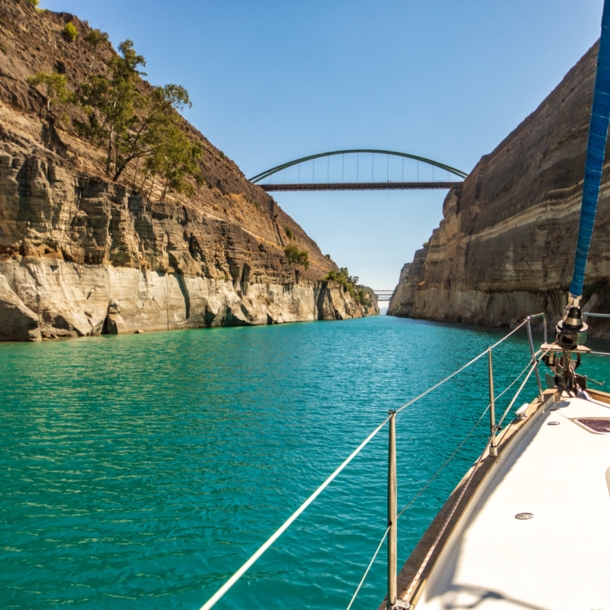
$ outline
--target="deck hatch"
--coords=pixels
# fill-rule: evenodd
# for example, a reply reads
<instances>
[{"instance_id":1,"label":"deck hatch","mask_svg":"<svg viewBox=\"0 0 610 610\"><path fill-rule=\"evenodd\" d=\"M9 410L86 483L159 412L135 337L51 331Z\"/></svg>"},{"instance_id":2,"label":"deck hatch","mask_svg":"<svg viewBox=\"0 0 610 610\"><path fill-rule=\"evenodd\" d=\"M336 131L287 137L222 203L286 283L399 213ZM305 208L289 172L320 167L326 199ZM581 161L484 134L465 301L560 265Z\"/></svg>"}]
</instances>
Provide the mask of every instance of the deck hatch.
<instances>
[{"instance_id":1,"label":"deck hatch","mask_svg":"<svg viewBox=\"0 0 610 610\"><path fill-rule=\"evenodd\" d=\"M596 433L606 434L610 434L610 418L579 418L575 420L575 421L590 430Z\"/></svg>"}]
</instances>

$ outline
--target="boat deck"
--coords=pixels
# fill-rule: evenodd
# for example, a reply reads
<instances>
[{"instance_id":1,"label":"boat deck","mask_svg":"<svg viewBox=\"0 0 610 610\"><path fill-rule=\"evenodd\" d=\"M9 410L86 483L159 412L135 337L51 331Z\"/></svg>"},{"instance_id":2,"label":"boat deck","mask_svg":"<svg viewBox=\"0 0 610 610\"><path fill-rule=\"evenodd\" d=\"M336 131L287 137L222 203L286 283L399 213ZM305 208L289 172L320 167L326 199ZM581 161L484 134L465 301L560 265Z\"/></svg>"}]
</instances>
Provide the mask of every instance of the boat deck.
<instances>
[{"instance_id":1,"label":"boat deck","mask_svg":"<svg viewBox=\"0 0 610 610\"><path fill-rule=\"evenodd\" d=\"M558 402L550 401L530 415L529 421L505 448L474 491L442 547L426 580L412 601L418 610L474 609L479 610L576 610L610 610L610 404L578 398L566 398ZM594 419L587 424L579 423L578 419Z\"/></svg>"}]
</instances>

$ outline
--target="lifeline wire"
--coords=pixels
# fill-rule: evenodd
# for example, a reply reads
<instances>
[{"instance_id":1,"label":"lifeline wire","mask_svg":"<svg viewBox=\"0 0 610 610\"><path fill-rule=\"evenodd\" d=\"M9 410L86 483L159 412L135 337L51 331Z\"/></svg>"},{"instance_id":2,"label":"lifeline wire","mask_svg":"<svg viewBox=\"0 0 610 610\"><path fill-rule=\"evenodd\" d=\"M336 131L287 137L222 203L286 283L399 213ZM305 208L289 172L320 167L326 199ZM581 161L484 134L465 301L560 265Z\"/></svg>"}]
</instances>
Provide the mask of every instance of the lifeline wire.
<instances>
[{"instance_id":1,"label":"lifeline wire","mask_svg":"<svg viewBox=\"0 0 610 610\"><path fill-rule=\"evenodd\" d=\"M526 319L508 334L490 347L467 363L450 375L418 396L409 401L396 410L396 414L400 412L404 409L439 387L470 366L481 358L491 350L492 350L504 341L527 323L527 319Z\"/></svg>"},{"instance_id":2,"label":"lifeline wire","mask_svg":"<svg viewBox=\"0 0 610 610\"><path fill-rule=\"evenodd\" d=\"M400 512L397 517L398 518L414 503L447 465L459 451L469 438L489 410L490 406L489 404L478 420L467 435L453 453L447 459L436 472L404 508Z\"/></svg>"},{"instance_id":3,"label":"lifeline wire","mask_svg":"<svg viewBox=\"0 0 610 610\"><path fill-rule=\"evenodd\" d=\"M467 481L463 487L451 511L445 520L441 529L414 578L402 600L408 599L412 593L435 549L445 531L447 526L453 517L457 508L461 501L473 478L485 452L491 444L491 438L483 451L472 467L472 471Z\"/></svg>"},{"instance_id":4,"label":"lifeline wire","mask_svg":"<svg viewBox=\"0 0 610 610\"><path fill-rule=\"evenodd\" d=\"M441 466L437 471L419 491L406 506L402 509L398 515L398 519L422 494L459 451L470 437L476 428L480 423L491 407L491 402L486 408L480 417L460 444ZM523 375L527 370L530 365L530 362L522 371L495 399L496 400L500 399L504 394L508 392Z\"/></svg>"},{"instance_id":5,"label":"lifeline wire","mask_svg":"<svg viewBox=\"0 0 610 610\"><path fill-rule=\"evenodd\" d=\"M496 426L500 427L506 416L516 401L516 400L525 386L530 377L532 373L536 370L537 362L535 362L532 366L530 371L529 371L515 395L509 404L502 417Z\"/></svg>"},{"instance_id":6,"label":"lifeline wire","mask_svg":"<svg viewBox=\"0 0 610 610\"><path fill-rule=\"evenodd\" d=\"M413 592L417 584L437 545L445 531L472 480L483 457L491 444L491 437L483 451L473 465L471 473L452 509L445 520L441 529L434 542L428 552L402 600L408 599ZM533 358L534 362L532 367L506 410L500 424L516 400L537 365L537 360ZM523 374L524 370L502 394L504 394Z\"/></svg>"},{"instance_id":7,"label":"lifeline wire","mask_svg":"<svg viewBox=\"0 0 610 610\"><path fill-rule=\"evenodd\" d=\"M388 526L368 566L355 592L348 605L346 610L350 610L350 609L358 594L370 570L381 548L390 529L390 526Z\"/></svg>"},{"instance_id":8,"label":"lifeline wire","mask_svg":"<svg viewBox=\"0 0 610 610\"><path fill-rule=\"evenodd\" d=\"M388 416L350 455L309 497L274 533L233 575L199 610L208 610L214 606L223 596L260 557L281 535L338 475L360 452L385 425L389 420L391 416Z\"/></svg>"},{"instance_id":9,"label":"lifeline wire","mask_svg":"<svg viewBox=\"0 0 610 610\"><path fill-rule=\"evenodd\" d=\"M428 481L402 510L397 514L397 519L401 517L404 512L415 502L450 462L464 445L490 409L492 403L489 403L477 421L460 444ZM350 609L360 590L368 573L374 562L390 528L388 527L385 532L383 537L358 586L346 610ZM531 360L519 374L496 398L497 401L512 388L528 369L531 363Z\"/></svg>"},{"instance_id":10,"label":"lifeline wire","mask_svg":"<svg viewBox=\"0 0 610 610\"><path fill-rule=\"evenodd\" d=\"M350 455L308 498L274 533L224 584L199 610L210 610L239 579L302 513L360 452L385 425L390 420L390 414ZM527 323L528 319L526 319L509 333L497 342L456 371L421 394L403 405L395 411L396 414L442 385L474 363L507 339Z\"/></svg>"}]
</instances>

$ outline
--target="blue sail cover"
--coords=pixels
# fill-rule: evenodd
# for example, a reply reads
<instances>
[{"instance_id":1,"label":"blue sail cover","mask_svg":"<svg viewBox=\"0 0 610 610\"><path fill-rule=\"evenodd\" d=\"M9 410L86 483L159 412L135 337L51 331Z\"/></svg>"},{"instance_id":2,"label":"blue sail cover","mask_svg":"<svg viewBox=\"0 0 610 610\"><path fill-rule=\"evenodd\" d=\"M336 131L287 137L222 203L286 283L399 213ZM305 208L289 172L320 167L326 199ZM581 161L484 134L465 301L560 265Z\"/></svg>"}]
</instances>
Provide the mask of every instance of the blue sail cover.
<instances>
[{"instance_id":1,"label":"blue sail cover","mask_svg":"<svg viewBox=\"0 0 610 610\"><path fill-rule=\"evenodd\" d=\"M610 115L610 3L605 0L602 21L602 30L599 47L597 70L590 122L581 212L573 275L569 290L571 295L577 297L582 296L587 260L594 224L602 174Z\"/></svg>"}]
</instances>

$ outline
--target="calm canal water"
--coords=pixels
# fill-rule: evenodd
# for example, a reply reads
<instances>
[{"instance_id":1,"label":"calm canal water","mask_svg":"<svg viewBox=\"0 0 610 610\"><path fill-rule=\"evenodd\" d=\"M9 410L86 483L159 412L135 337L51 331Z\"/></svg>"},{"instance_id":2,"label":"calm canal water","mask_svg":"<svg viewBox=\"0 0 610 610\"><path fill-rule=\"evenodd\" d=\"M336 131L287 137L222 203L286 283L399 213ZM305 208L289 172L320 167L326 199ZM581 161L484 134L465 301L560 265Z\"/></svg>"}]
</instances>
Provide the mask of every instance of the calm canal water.
<instances>
[{"instance_id":1,"label":"calm canal water","mask_svg":"<svg viewBox=\"0 0 610 610\"><path fill-rule=\"evenodd\" d=\"M451 372L502 336L504 332L384 317L360 320L265 327L213 329L25 344L0 344L0 607L30 609L68 607L103 609L170 608L198 609L388 413ZM385 429L277 542L216 607L345 609L385 529L387 433ZM399 508L405 505L458 445L487 404L487 374L485 359L398 417ZM486 443L486 419L456 458L399 522L399 560L402 564L446 497ZM498 392L524 367L529 352L524 334L509 340L496 356ZM354 608L376 608L385 594L385 553L382 549ZM610 377L609 362L593 358L583 366L594 378ZM531 384L517 406L536 393Z\"/></svg>"}]
</instances>

